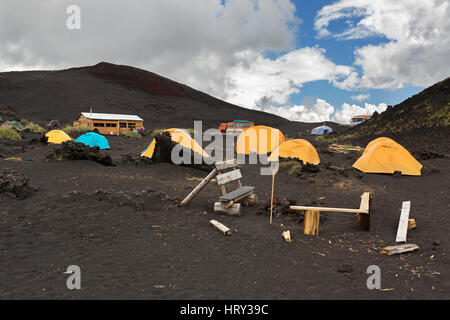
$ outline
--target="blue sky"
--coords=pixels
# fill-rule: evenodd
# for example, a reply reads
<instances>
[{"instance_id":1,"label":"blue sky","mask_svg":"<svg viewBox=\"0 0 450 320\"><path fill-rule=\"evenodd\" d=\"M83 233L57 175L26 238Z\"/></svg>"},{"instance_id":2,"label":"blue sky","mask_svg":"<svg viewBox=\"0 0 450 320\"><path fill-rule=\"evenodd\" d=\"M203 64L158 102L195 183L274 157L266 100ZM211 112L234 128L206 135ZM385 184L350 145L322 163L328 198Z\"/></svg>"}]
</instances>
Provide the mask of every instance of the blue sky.
<instances>
[{"instance_id":1,"label":"blue sky","mask_svg":"<svg viewBox=\"0 0 450 320\"><path fill-rule=\"evenodd\" d=\"M314 28L314 22L317 12L325 6L333 3L336 1L322 0L316 0L312 1L302 0L295 0L291 2L296 6L296 15L301 21L300 25L298 26L299 30L296 34L295 44L296 48L301 48L307 46L318 46L326 50L325 56L337 64L348 65L352 65L355 59L354 52L356 48L372 44L377 45L389 42L384 36L373 36L365 39L345 40L339 40L332 38L321 39L317 37L317 32ZM372 89L354 90L350 91L337 88L331 84L326 79L317 81L305 83L301 89L300 93L292 95L289 101L294 104L304 104L305 99L315 100L321 98L336 106L340 106L344 103L359 103L350 97L362 94L369 94L370 98L364 102L366 102L377 105L381 103L385 103L389 105L395 105L416 94L425 88L420 86L406 85L402 88L396 89ZM345 21L341 20L330 24L328 29L333 32L341 32L347 25ZM273 59L285 52L267 52L266 57ZM355 22L359 19L351 19ZM360 69L357 65L355 68Z\"/></svg>"}]
</instances>

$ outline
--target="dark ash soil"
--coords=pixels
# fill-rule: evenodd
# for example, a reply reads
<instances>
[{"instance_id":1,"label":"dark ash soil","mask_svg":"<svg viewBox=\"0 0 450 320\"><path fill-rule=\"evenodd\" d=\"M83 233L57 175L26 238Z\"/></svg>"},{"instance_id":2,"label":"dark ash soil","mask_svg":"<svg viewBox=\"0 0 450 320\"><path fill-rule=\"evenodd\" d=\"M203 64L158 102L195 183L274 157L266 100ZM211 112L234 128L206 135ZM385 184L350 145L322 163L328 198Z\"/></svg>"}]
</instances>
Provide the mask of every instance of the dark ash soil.
<instances>
[{"instance_id":1,"label":"dark ash soil","mask_svg":"<svg viewBox=\"0 0 450 320\"><path fill-rule=\"evenodd\" d=\"M180 208L176 205L208 174L204 170L164 163L123 163L124 154L136 154L144 149L151 139L132 139L121 137L109 137L111 149L108 153L116 166L104 166L92 160L47 160L46 156L55 146L40 144L15 153L25 161L14 163L0 159L0 170L11 170L24 175L37 190L23 199L1 193L0 222L1 235L0 284L0 298L79 299L377 299L448 299L450 286L448 269L450 168L448 159L436 158L421 161L425 166L422 177L382 175L364 175L350 168L358 153L343 154L330 152L324 144L318 146L322 163L316 169L287 166L276 175L275 195L280 202L293 201L300 205L331 206L357 208L363 191L373 192L372 229L369 233L356 231L356 219L352 214L322 213L318 237L303 235L303 215L285 210L278 211L271 226L265 204L270 200L271 176L260 176L258 166L242 165L244 184L255 186L260 201L257 207L246 207L242 217L223 216L213 213L213 203L221 192L217 184L211 182L189 206ZM404 200L412 200L411 218L416 219L418 228L408 231L408 242L418 244L421 249L412 253L395 256L381 255L380 250L385 246L394 245L401 205ZM74 264L80 266L82 274L82 290L74 291L66 289L66 267ZM368 290L366 269L371 265L379 265L382 271L381 290ZM225 237L210 226L210 219L216 219L232 229L233 235ZM290 230L293 243L285 243L280 234L285 230Z\"/></svg>"}]
</instances>

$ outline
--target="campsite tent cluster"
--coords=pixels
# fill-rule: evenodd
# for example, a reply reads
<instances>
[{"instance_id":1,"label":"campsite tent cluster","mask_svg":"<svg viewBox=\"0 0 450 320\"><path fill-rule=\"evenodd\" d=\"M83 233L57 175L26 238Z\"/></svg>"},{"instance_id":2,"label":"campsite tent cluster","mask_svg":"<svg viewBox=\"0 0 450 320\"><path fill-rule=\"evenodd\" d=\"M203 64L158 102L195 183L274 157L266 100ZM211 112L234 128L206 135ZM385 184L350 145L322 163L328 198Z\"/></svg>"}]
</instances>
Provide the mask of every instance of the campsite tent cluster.
<instances>
[{"instance_id":1,"label":"campsite tent cluster","mask_svg":"<svg viewBox=\"0 0 450 320\"><path fill-rule=\"evenodd\" d=\"M311 143L303 139L286 140L282 132L277 129L265 126L255 126L246 129L239 136L236 143L236 153L247 155L253 153L260 154L270 154L269 161L276 161L289 158L301 160L305 163L317 165L321 162L317 151ZM373 140L368 144L360 158L353 164L354 168L366 173L385 173L392 174L398 172L404 175L421 175L422 165L403 147L391 139L384 137ZM209 157L208 153L192 138L188 132L177 128L172 128L164 131L168 133L172 141L204 157ZM102 135L92 132L88 132L77 138L74 142L79 142L91 147L97 147L103 150L110 149L109 141ZM49 143L58 144L71 140L71 137L61 130L52 130L46 134ZM140 154L144 157L153 158L157 142L154 138L146 149Z\"/></svg>"},{"instance_id":2,"label":"campsite tent cluster","mask_svg":"<svg viewBox=\"0 0 450 320\"><path fill-rule=\"evenodd\" d=\"M289 158L301 160L305 163L316 165L320 164L320 158L317 151L309 141L302 139L298 139L286 140L282 132L277 129L265 126L255 126L246 129L239 136L236 143L236 153L241 154L248 155L252 153L260 154L270 154L268 161L276 161ZM362 155L353 165L354 168L366 173L387 173L391 174L398 172L404 175L421 175L420 171L422 166L406 149L391 139L383 137L373 140L365 149ZM192 150L204 157L210 157L195 140L185 130L173 128L164 131L169 133L172 141ZM152 158L156 147L156 140L154 139L141 154L141 156Z\"/></svg>"},{"instance_id":3,"label":"campsite tent cluster","mask_svg":"<svg viewBox=\"0 0 450 320\"><path fill-rule=\"evenodd\" d=\"M90 147L97 147L102 150L111 149L108 140L103 136L94 132L87 132L76 139L75 142L79 142L84 144ZM46 135L48 143L56 144L60 144L66 141L70 141L73 139L63 131L59 130L50 130Z\"/></svg>"}]
</instances>

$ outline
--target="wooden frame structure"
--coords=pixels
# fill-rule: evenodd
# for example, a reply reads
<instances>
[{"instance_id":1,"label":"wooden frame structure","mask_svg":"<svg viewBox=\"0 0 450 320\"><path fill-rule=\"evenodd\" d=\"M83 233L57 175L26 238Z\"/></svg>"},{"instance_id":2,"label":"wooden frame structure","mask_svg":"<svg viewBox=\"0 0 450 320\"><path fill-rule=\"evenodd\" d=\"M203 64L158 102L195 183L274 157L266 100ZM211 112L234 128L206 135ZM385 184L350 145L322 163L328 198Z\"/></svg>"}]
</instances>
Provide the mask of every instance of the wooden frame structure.
<instances>
[{"instance_id":1,"label":"wooden frame structure","mask_svg":"<svg viewBox=\"0 0 450 320\"><path fill-rule=\"evenodd\" d=\"M361 197L360 209L333 208L325 207L294 206L289 206L293 210L301 210L305 211L304 222L304 234L309 235L318 235L319 231L320 212L357 213L357 226L358 230L363 231L370 231L370 215L371 199L372 197L370 192L365 192Z\"/></svg>"}]
</instances>

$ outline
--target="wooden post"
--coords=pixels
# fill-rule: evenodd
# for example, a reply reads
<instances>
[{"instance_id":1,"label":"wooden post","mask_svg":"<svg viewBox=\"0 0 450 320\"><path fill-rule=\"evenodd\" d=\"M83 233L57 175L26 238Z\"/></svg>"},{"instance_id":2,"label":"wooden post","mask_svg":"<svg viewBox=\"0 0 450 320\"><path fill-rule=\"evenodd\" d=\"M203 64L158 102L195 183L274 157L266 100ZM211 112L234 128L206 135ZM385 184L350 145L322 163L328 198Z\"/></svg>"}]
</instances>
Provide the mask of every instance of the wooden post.
<instances>
[{"instance_id":1,"label":"wooden post","mask_svg":"<svg viewBox=\"0 0 450 320\"><path fill-rule=\"evenodd\" d=\"M309 211L309 210L305 212L304 219L304 234L309 235L318 235L319 229L320 215L320 211Z\"/></svg>"},{"instance_id":2,"label":"wooden post","mask_svg":"<svg viewBox=\"0 0 450 320\"><path fill-rule=\"evenodd\" d=\"M183 206L189 204L196 195L212 180L217 173L217 169L215 168L214 168L207 177L203 179L201 183L196 187L193 190L181 203L180 206Z\"/></svg>"},{"instance_id":3,"label":"wooden post","mask_svg":"<svg viewBox=\"0 0 450 320\"><path fill-rule=\"evenodd\" d=\"M370 212L372 197L370 192L366 192L361 196L361 200L360 209L365 211L366 209L367 213L358 213L357 216L357 226L358 230L363 231L370 231Z\"/></svg>"},{"instance_id":4,"label":"wooden post","mask_svg":"<svg viewBox=\"0 0 450 320\"><path fill-rule=\"evenodd\" d=\"M272 187L271 202L270 219L270 224L272 224L272 218L273 206L274 190L274 181L275 175L273 172L272 177Z\"/></svg>"}]
</instances>

